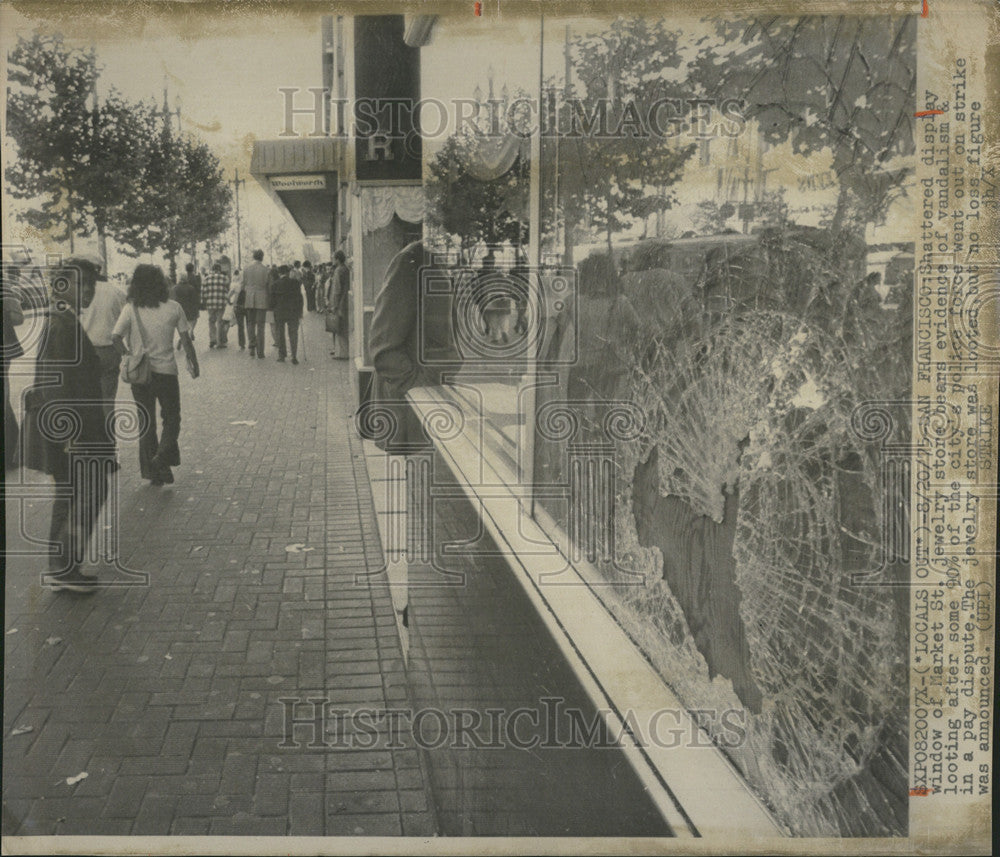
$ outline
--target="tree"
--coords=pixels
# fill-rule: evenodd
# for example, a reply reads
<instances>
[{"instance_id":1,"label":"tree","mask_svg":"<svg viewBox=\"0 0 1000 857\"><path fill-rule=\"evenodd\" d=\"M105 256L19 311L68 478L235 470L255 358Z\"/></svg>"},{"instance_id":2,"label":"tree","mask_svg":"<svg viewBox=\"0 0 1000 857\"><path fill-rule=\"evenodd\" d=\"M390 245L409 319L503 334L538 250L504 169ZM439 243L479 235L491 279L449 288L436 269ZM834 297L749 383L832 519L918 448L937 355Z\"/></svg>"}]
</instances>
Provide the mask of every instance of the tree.
<instances>
[{"instance_id":1,"label":"tree","mask_svg":"<svg viewBox=\"0 0 1000 857\"><path fill-rule=\"evenodd\" d=\"M839 186L838 201L830 226L835 233L846 230L858 233L868 223L881 221L893 199L904 192L902 181L913 167L903 160L914 153L913 127L916 75L916 17L909 15L901 18L841 17L774 18L718 23L714 37L703 40L691 79L705 95L717 98L737 98L745 101L745 116L757 119L766 140L773 144L790 142L795 153L808 155L825 149L831 151Z\"/></svg>"},{"instance_id":2,"label":"tree","mask_svg":"<svg viewBox=\"0 0 1000 857\"><path fill-rule=\"evenodd\" d=\"M274 226L269 219L266 232L255 227L251 221L244 222L244 258L248 259L252 250L259 249L264 251L266 264L290 263L295 257L296 239L288 234L288 222L283 219Z\"/></svg>"},{"instance_id":3,"label":"tree","mask_svg":"<svg viewBox=\"0 0 1000 857\"><path fill-rule=\"evenodd\" d=\"M131 186L121 216L113 224L114 237L134 255L162 251L167 256L171 279L176 279L177 255L187 246L216 238L228 228L232 193L217 158L207 145L188 136L174 133L165 111L159 114L162 119L162 129L147 138L145 167L141 180ZM147 116L157 116L157 110L148 105L144 109Z\"/></svg>"},{"instance_id":4,"label":"tree","mask_svg":"<svg viewBox=\"0 0 1000 857\"><path fill-rule=\"evenodd\" d=\"M526 186L525 165L520 154L516 155L510 167L496 178L478 179L469 168L476 155L476 148L484 143L475 133L451 135L429 165L431 178L427 183L430 222L448 234L458 236L462 256L467 262L474 247L480 242L492 245L508 242L521 246L527 239L527 228L511 210L520 208L518 197L522 195Z\"/></svg>"},{"instance_id":5,"label":"tree","mask_svg":"<svg viewBox=\"0 0 1000 857\"><path fill-rule=\"evenodd\" d=\"M693 218L695 223L703 234L709 235L722 233L728 228L730 219L738 212L738 208L730 202L719 203L714 200L704 200L698 203ZM771 192L764 192L760 201L754 204L753 221L764 227L784 227L790 224L789 209L784 198L784 188Z\"/></svg>"},{"instance_id":6,"label":"tree","mask_svg":"<svg viewBox=\"0 0 1000 857\"><path fill-rule=\"evenodd\" d=\"M495 109L481 110L449 137L430 163L426 191L429 204L428 221L449 236L457 236L462 257L468 260L476 244L498 245L507 242L520 246L528 242L529 233L526 221L528 186L528 145L521 125L525 112L517 109L519 104L528 101L528 94L519 87L509 94L505 84L500 100L488 101ZM506 118L507 126L499 122L500 115ZM490 81L490 99L494 90Z\"/></svg>"},{"instance_id":7,"label":"tree","mask_svg":"<svg viewBox=\"0 0 1000 857\"><path fill-rule=\"evenodd\" d=\"M566 90L572 113L563 120L569 123L569 133L559 140L560 205L568 233L584 219L605 234L610 257L613 235L636 221L671 208L677 197L667 189L679 180L684 166L696 148L692 145L684 146L650 130L643 124L659 99L685 98L676 73L682 62L678 47L681 34L667 29L661 20L619 18L602 32L575 36L572 42L572 69L581 91L567 83ZM591 127L577 134L585 122Z\"/></svg>"},{"instance_id":8,"label":"tree","mask_svg":"<svg viewBox=\"0 0 1000 857\"><path fill-rule=\"evenodd\" d=\"M137 104L127 101L114 90L93 112L91 142L91 179L87 192L92 217L102 249L106 235L120 230L134 216L127 204L134 186L142 180L147 164L147 141L152 138L155 125L154 116Z\"/></svg>"},{"instance_id":9,"label":"tree","mask_svg":"<svg viewBox=\"0 0 1000 857\"><path fill-rule=\"evenodd\" d=\"M95 53L67 48L61 36L34 35L31 39L21 39L9 55L9 80L13 85L8 99L7 128L17 147L17 158L7 169L6 176L13 196L38 203L17 216L38 229L52 232L57 240L69 240L72 251L76 235L90 235L96 230L101 244L108 233L134 255L163 250L169 258L173 277L178 253L185 245L214 238L227 227L231 194L216 157L206 145L173 132L166 113L147 103L131 103L114 90L100 103L96 95L99 72Z\"/></svg>"},{"instance_id":10,"label":"tree","mask_svg":"<svg viewBox=\"0 0 1000 857\"><path fill-rule=\"evenodd\" d=\"M667 189L677 181L695 146L680 146L661 135L651 135L641 126L658 99L684 96L675 73L681 66L678 33L667 30L661 22L619 18L604 32L578 35L572 43L572 66L581 85L579 98L574 87L566 83L563 94L575 105L560 114L559 140L542 139L543 173L558 174L558 194L553 183L543 182L544 209L563 219L568 237L583 222L605 234L610 252L613 234L656 213L669 209L677 198ZM522 207L513 201L527 189L525 155L520 155L506 173L488 179L476 178L467 163L476 159L477 147L496 145L496 134L485 117L463 128L465 133L451 136L432 164L428 191L432 205L429 220L449 234L458 235L463 255L478 241L523 243L524 225L515 213ZM515 132L523 129L521 118L501 110ZM541 225L551 237L555 217ZM556 87L550 80L547 90L553 94ZM519 93L510 104L521 101Z\"/></svg>"},{"instance_id":11,"label":"tree","mask_svg":"<svg viewBox=\"0 0 1000 857\"><path fill-rule=\"evenodd\" d=\"M143 168L143 119L133 113L133 107L115 91L99 105L95 93L99 72L94 53L66 48L61 36L36 35L27 40L22 38L9 55L9 81L14 85L8 98L7 130L17 147L17 157L5 172L13 197L38 201L37 206L19 213L19 218L37 228L54 233L57 240L69 240L72 249L75 235L91 235L95 228L101 238L132 183L136 181Z\"/></svg>"}]
</instances>

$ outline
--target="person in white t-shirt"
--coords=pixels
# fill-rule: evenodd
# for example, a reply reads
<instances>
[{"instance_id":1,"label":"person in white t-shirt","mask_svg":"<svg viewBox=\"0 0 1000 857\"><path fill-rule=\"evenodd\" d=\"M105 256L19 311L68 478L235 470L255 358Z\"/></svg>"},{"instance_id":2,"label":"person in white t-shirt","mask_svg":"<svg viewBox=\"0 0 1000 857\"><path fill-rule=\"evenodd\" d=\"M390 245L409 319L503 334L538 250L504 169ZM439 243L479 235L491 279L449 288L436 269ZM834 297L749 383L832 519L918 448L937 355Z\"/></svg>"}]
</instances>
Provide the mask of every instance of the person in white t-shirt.
<instances>
[{"instance_id":1,"label":"person in white t-shirt","mask_svg":"<svg viewBox=\"0 0 1000 857\"><path fill-rule=\"evenodd\" d=\"M94 298L88 307L81 311L79 321L95 349L102 364L101 386L108 413L114 409L118 388L121 356L112 343L112 331L126 303L126 293L115 283L110 282L102 275L99 265L92 262L93 271L82 265L81 272L83 277L96 277L94 288Z\"/></svg>"},{"instance_id":2,"label":"person in white t-shirt","mask_svg":"<svg viewBox=\"0 0 1000 857\"><path fill-rule=\"evenodd\" d=\"M136 268L127 293L128 304L122 312L112 334L112 340L122 355L143 347L148 355L151 372L149 384L131 384L133 395L139 409L147 415L145 430L139 438L140 475L157 486L174 482L170 467L180 465L178 440L181 416L178 370L173 348L174 332L178 333L188 361L188 368L192 378L198 378L199 368L185 313L179 303L169 299L167 281L160 267L141 263ZM156 406L158 402L163 430L158 441L156 426Z\"/></svg>"}]
</instances>

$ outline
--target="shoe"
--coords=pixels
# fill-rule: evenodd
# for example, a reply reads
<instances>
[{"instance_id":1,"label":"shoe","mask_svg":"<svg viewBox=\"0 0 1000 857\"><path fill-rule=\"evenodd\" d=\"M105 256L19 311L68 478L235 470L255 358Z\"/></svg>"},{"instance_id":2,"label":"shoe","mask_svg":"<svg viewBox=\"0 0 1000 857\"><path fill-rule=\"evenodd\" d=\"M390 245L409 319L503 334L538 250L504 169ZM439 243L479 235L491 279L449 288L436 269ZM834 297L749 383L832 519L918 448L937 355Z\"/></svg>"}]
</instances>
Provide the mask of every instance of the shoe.
<instances>
[{"instance_id":1,"label":"shoe","mask_svg":"<svg viewBox=\"0 0 1000 857\"><path fill-rule=\"evenodd\" d=\"M178 454L168 455L164 451L159 451L150 458L149 463L150 472L155 476L161 476L165 472L169 473L170 467L179 465L180 461Z\"/></svg>"},{"instance_id":2,"label":"shoe","mask_svg":"<svg viewBox=\"0 0 1000 857\"><path fill-rule=\"evenodd\" d=\"M83 575L76 566L68 571L51 575L46 582L48 588L54 591L60 591L64 590L74 592L91 593L95 592L98 584L98 578L90 576Z\"/></svg>"},{"instance_id":3,"label":"shoe","mask_svg":"<svg viewBox=\"0 0 1000 857\"><path fill-rule=\"evenodd\" d=\"M162 487L165 483L161 476L152 476L154 477L149 477L151 484L156 487Z\"/></svg>"},{"instance_id":4,"label":"shoe","mask_svg":"<svg viewBox=\"0 0 1000 857\"><path fill-rule=\"evenodd\" d=\"M261 352L258 352L257 357L261 359L263 359L265 355Z\"/></svg>"},{"instance_id":5,"label":"shoe","mask_svg":"<svg viewBox=\"0 0 1000 857\"><path fill-rule=\"evenodd\" d=\"M216 348L216 344L214 343L210 343L209 346L210 349L214 349Z\"/></svg>"},{"instance_id":6,"label":"shoe","mask_svg":"<svg viewBox=\"0 0 1000 857\"><path fill-rule=\"evenodd\" d=\"M276 362L285 362L285 357L281 356L279 356Z\"/></svg>"},{"instance_id":7,"label":"shoe","mask_svg":"<svg viewBox=\"0 0 1000 857\"><path fill-rule=\"evenodd\" d=\"M174 483L174 478L171 469L168 467L164 467L157 475L156 481L161 485Z\"/></svg>"},{"instance_id":8,"label":"shoe","mask_svg":"<svg viewBox=\"0 0 1000 857\"><path fill-rule=\"evenodd\" d=\"M291 363L294 365L298 365L299 363L298 359L294 357L291 359Z\"/></svg>"}]
</instances>

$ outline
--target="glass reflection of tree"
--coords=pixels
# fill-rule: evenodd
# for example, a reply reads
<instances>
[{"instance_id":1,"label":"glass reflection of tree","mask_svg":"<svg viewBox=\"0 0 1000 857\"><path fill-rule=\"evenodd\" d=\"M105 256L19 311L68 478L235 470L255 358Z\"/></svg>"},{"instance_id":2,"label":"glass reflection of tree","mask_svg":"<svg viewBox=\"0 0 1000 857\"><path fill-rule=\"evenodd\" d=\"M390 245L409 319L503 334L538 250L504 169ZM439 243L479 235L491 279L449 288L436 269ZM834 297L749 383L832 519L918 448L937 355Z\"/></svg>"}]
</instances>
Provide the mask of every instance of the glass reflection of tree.
<instances>
[{"instance_id":1,"label":"glass reflection of tree","mask_svg":"<svg viewBox=\"0 0 1000 857\"><path fill-rule=\"evenodd\" d=\"M564 102L568 102L559 123L559 208L566 225L567 240L582 223L605 238L610 256L614 235L655 213L670 208L676 200L668 188L679 180L684 166L696 148L693 144L682 145L666 111L659 108L668 99L685 99L683 76L677 73L683 62L679 47L681 35L660 22L643 19L618 19L601 32L578 34L566 40L567 65Z\"/></svg>"},{"instance_id":2,"label":"glass reflection of tree","mask_svg":"<svg viewBox=\"0 0 1000 857\"><path fill-rule=\"evenodd\" d=\"M486 99L480 86L476 86L474 96L479 105L477 115L448 138L429 165L430 177L425 186L430 204L428 221L449 239L457 238L460 264L472 264L478 246L483 244L491 248L510 243L520 258L520 249L528 240L526 207L528 191L528 156L525 141L514 132L515 115L507 86L502 87L500 99L495 97L493 76L491 68Z\"/></svg>"}]
</instances>

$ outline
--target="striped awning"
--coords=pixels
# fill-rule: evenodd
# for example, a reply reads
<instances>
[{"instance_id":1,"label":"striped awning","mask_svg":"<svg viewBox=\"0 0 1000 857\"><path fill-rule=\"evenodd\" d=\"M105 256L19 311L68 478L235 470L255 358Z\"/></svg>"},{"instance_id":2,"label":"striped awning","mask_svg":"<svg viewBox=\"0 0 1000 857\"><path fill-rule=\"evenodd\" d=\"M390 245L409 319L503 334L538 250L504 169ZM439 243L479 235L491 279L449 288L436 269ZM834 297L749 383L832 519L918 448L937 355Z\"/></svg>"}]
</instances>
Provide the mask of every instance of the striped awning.
<instances>
[{"instance_id":1,"label":"striped awning","mask_svg":"<svg viewBox=\"0 0 1000 857\"><path fill-rule=\"evenodd\" d=\"M292 173L320 173L337 171L342 141L332 137L290 137L286 139L255 141L251 161L251 174L260 180L268 175Z\"/></svg>"}]
</instances>

